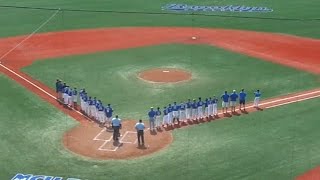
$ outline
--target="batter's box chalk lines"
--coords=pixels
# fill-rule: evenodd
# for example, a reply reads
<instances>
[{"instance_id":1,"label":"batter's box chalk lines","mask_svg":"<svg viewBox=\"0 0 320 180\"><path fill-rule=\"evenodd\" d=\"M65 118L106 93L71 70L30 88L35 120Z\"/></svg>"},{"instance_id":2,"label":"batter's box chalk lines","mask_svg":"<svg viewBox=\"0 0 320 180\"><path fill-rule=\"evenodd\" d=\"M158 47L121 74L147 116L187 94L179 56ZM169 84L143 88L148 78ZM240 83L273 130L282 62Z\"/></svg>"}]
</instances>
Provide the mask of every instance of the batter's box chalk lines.
<instances>
[{"instance_id":1,"label":"batter's box chalk lines","mask_svg":"<svg viewBox=\"0 0 320 180\"><path fill-rule=\"evenodd\" d=\"M116 151L121 145L126 144L135 144L137 142L137 138L134 142L127 141L123 141L123 140L129 133L134 134L136 134L136 132L132 131L126 131L123 136L119 139L119 144L113 148L103 148L109 143L113 143L112 140L112 136L108 139L107 140L103 139L100 139L99 137L105 130L106 129L102 129L95 137L94 139L93 137L93 140L98 141L104 141L104 142L98 149L98 150L103 151Z\"/></svg>"}]
</instances>

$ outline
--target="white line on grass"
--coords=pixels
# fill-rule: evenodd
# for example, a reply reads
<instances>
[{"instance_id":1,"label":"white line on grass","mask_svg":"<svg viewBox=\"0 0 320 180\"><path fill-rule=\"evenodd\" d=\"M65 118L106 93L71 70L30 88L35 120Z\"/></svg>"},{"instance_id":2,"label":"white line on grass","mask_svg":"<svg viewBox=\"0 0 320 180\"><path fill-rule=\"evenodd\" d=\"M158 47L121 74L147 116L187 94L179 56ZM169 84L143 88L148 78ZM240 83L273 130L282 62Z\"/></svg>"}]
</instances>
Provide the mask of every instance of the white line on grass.
<instances>
[{"instance_id":1,"label":"white line on grass","mask_svg":"<svg viewBox=\"0 0 320 180\"><path fill-rule=\"evenodd\" d=\"M56 11L44 22L36 29L34 31L21 41L15 46L8 51L0 57L0 61L13 51L23 43L27 40L29 39L36 33L45 25L54 17L59 13L60 9L59 9Z\"/></svg>"},{"instance_id":2,"label":"white line on grass","mask_svg":"<svg viewBox=\"0 0 320 180\"><path fill-rule=\"evenodd\" d=\"M318 97L320 97L320 95L318 95L314 96L305 98L292 101L283 103L270 106L266 107L266 109L272 108L284 105L290 104L296 102L304 101L305 100L312 99Z\"/></svg>"}]
</instances>

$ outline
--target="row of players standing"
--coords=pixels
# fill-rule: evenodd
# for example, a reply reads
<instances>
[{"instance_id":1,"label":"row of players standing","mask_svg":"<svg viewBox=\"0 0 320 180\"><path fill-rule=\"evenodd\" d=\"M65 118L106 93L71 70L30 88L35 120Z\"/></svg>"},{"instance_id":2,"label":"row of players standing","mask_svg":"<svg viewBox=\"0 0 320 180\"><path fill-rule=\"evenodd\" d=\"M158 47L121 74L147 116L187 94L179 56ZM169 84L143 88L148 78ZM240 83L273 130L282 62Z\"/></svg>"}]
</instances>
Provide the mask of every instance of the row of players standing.
<instances>
[{"instance_id":1,"label":"row of players standing","mask_svg":"<svg viewBox=\"0 0 320 180\"><path fill-rule=\"evenodd\" d=\"M174 125L176 120L179 125L181 121L185 122L189 120L199 120L205 118L214 117L218 116L218 99L214 95L213 98L206 98L203 102L201 97L197 98L199 100L193 99L193 103L189 98L187 102L182 102L178 105L175 101L172 106L170 103L169 105L164 107L162 111L161 111L159 106L155 111L152 106L148 113L149 121L151 130L160 129L162 124L164 126ZM232 113L236 112L236 107L238 99L240 105L238 109L246 111L245 106L246 102L247 94L243 88L239 94L234 90L230 95L226 90L221 97L222 103L222 113L228 113L228 108L230 105ZM260 89L254 92L255 99L254 97L254 107L258 108L260 100L261 94Z\"/></svg>"},{"instance_id":2,"label":"row of players standing","mask_svg":"<svg viewBox=\"0 0 320 180\"><path fill-rule=\"evenodd\" d=\"M73 108L77 110L79 105L80 107L80 111L84 114L90 118L98 121L102 124L104 124L110 127L111 127L112 116L114 111L110 104L104 105L101 100L99 100L95 97L93 97L89 96L85 89L80 89L79 93L78 94L77 88L73 88L73 89L65 83L63 83L58 79L56 83L56 85L57 99L64 104L65 107Z\"/></svg>"}]
</instances>

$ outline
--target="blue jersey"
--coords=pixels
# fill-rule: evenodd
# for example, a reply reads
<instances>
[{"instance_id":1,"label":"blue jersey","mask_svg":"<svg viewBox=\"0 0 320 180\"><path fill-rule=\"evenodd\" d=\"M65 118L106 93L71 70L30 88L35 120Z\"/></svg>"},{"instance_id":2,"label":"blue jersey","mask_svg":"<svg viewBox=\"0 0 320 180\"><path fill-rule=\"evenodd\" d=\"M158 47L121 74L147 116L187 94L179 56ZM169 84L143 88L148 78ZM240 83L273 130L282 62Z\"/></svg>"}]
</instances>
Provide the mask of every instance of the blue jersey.
<instances>
[{"instance_id":1,"label":"blue jersey","mask_svg":"<svg viewBox=\"0 0 320 180\"><path fill-rule=\"evenodd\" d=\"M198 101L197 105L198 107L203 105L203 102L202 101Z\"/></svg>"},{"instance_id":2,"label":"blue jersey","mask_svg":"<svg viewBox=\"0 0 320 180\"><path fill-rule=\"evenodd\" d=\"M230 100L232 101L236 101L238 97L238 94L234 93L233 92L230 96Z\"/></svg>"},{"instance_id":3,"label":"blue jersey","mask_svg":"<svg viewBox=\"0 0 320 180\"><path fill-rule=\"evenodd\" d=\"M68 94L69 88L68 87L64 87L63 92L66 94Z\"/></svg>"},{"instance_id":4,"label":"blue jersey","mask_svg":"<svg viewBox=\"0 0 320 180\"><path fill-rule=\"evenodd\" d=\"M179 109L179 105L173 105L172 109L174 110L172 111L178 111Z\"/></svg>"},{"instance_id":5,"label":"blue jersey","mask_svg":"<svg viewBox=\"0 0 320 180\"><path fill-rule=\"evenodd\" d=\"M90 97L88 100L88 104L91 105L92 105L93 101Z\"/></svg>"},{"instance_id":6,"label":"blue jersey","mask_svg":"<svg viewBox=\"0 0 320 180\"><path fill-rule=\"evenodd\" d=\"M104 106L101 104L99 104L98 107L98 111L104 111Z\"/></svg>"},{"instance_id":7,"label":"blue jersey","mask_svg":"<svg viewBox=\"0 0 320 180\"><path fill-rule=\"evenodd\" d=\"M168 114L169 113L171 113L173 111L172 106L171 106L167 107Z\"/></svg>"},{"instance_id":8,"label":"blue jersey","mask_svg":"<svg viewBox=\"0 0 320 180\"><path fill-rule=\"evenodd\" d=\"M245 100L246 99L246 95L248 95L244 92L240 92L239 95L239 100Z\"/></svg>"},{"instance_id":9,"label":"blue jersey","mask_svg":"<svg viewBox=\"0 0 320 180\"><path fill-rule=\"evenodd\" d=\"M180 106L180 110L185 110L186 106L184 103L181 103Z\"/></svg>"},{"instance_id":10,"label":"blue jersey","mask_svg":"<svg viewBox=\"0 0 320 180\"><path fill-rule=\"evenodd\" d=\"M97 100L95 99L92 100L92 105L94 105L95 106L97 102Z\"/></svg>"},{"instance_id":11,"label":"blue jersey","mask_svg":"<svg viewBox=\"0 0 320 180\"><path fill-rule=\"evenodd\" d=\"M113 109L109 106L105 107L104 111L105 109L105 114L108 118L112 117L113 111Z\"/></svg>"},{"instance_id":12,"label":"blue jersey","mask_svg":"<svg viewBox=\"0 0 320 180\"><path fill-rule=\"evenodd\" d=\"M152 110L148 112L148 116L151 118L155 117L156 113L154 110Z\"/></svg>"},{"instance_id":13,"label":"blue jersey","mask_svg":"<svg viewBox=\"0 0 320 180\"><path fill-rule=\"evenodd\" d=\"M168 109L166 107L163 111L164 116L165 115L168 115Z\"/></svg>"},{"instance_id":14,"label":"blue jersey","mask_svg":"<svg viewBox=\"0 0 320 180\"><path fill-rule=\"evenodd\" d=\"M86 102L88 101L88 98L86 94L83 94L82 97L83 101Z\"/></svg>"},{"instance_id":15,"label":"blue jersey","mask_svg":"<svg viewBox=\"0 0 320 180\"><path fill-rule=\"evenodd\" d=\"M193 102L192 104L192 108L194 109L198 109L196 108L198 107L196 102Z\"/></svg>"},{"instance_id":16,"label":"blue jersey","mask_svg":"<svg viewBox=\"0 0 320 180\"><path fill-rule=\"evenodd\" d=\"M73 90L73 96L76 96L78 94L77 90Z\"/></svg>"},{"instance_id":17,"label":"blue jersey","mask_svg":"<svg viewBox=\"0 0 320 180\"><path fill-rule=\"evenodd\" d=\"M205 107L208 107L209 101L210 100L206 100L204 103Z\"/></svg>"},{"instance_id":18,"label":"blue jersey","mask_svg":"<svg viewBox=\"0 0 320 180\"><path fill-rule=\"evenodd\" d=\"M256 97L260 97L261 95L261 93L259 92L254 92L255 96Z\"/></svg>"},{"instance_id":19,"label":"blue jersey","mask_svg":"<svg viewBox=\"0 0 320 180\"><path fill-rule=\"evenodd\" d=\"M98 110L100 105L101 105L99 101L97 101L95 105Z\"/></svg>"},{"instance_id":20,"label":"blue jersey","mask_svg":"<svg viewBox=\"0 0 320 180\"><path fill-rule=\"evenodd\" d=\"M158 109L156 112L156 116L160 116L161 115L161 111Z\"/></svg>"},{"instance_id":21,"label":"blue jersey","mask_svg":"<svg viewBox=\"0 0 320 180\"><path fill-rule=\"evenodd\" d=\"M218 103L218 99L216 98L215 97L212 101L213 104L217 104Z\"/></svg>"},{"instance_id":22,"label":"blue jersey","mask_svg":"<svg viewBox=\"0 0 320 180\"><path fill-rule=\"evenodd\" d=\"M186 104L186 108L189 108L187 109L191 108L192 103L191 102L187 102Z\"/></svg>"},{"instance_id":23,"label":"blue jersey","mask_svg":"<svg viewBox=\"0 0 320 180\"><path fill-rule=\"evenodd\" d=\"M209 105L213 104L213 103L212 99L209 99L208 102Z\"/></svg>"},{"instance_id":24,"label":"blue jersey","mask_svg":"<svg viewBox=\"0 0 320 180\"><path fill-rule=\"evenodd\" d=\"M221 99L225 102L229 102L229 97L231 97L227 94L223 94L221 97Z\"/></svg>"},{"instance_id":25,"label":"blue jersey","mask_svg":"<svg viewBox=\"0 0 320 180\"><path fill-rule=\"evenodd\" d=\"M73 95L73 93L72 89L69 89L68 91L68 95L71 96Z\"/></svg>"}]
</instances>

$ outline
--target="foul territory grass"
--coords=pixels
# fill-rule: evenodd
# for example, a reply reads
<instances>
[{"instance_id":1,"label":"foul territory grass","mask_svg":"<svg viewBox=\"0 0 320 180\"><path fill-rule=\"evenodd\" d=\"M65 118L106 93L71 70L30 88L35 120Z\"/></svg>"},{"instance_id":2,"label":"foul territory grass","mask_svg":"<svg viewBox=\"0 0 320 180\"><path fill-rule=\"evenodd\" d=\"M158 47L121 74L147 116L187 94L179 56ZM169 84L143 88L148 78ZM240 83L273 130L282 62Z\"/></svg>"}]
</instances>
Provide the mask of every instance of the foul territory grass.
<instances>
[{"instance_id":1,"label":"foul territory grass","mask_svg":"<svg viewBox=\"0 0 320 180\"><path fill-rule=\"evenodd\" d=\"M32 65L23 69L23 71L54 89L56 78L60 78L69 84L73 87L84 88L89 92L89 95L98 97L105 103L111 103L114 107L116 112L122 117L131 119L146 118L146 113L150 106L158 107L162 107L171 103L185 101L189 98L208 97L215 95L219 97L226 89L230 92L234 89L239 90L244 87L248 93L248 101L252 101L254 90L261 89L264 98L282 95L292 92L313 88L317 86L317 76L307 73L261 60L230 52L210 46L200 45L180 45L164 45L99 53L80 56L73 56L36 62ZM175 84L151 84L143 81L138 78L139 72L152 68L164 67L179 68L192 72L192 81Z\"/></svg>"},{"instance_id":2,"label":"foul territory grass","mask_svg":"<svg viewBox=\"0 0 320 180\"><path fill-rule=\"evenodd\" d=\"M28 174L44 174L53 176L72 177L94 180L117 179L191 179L267 179L279 179L283 180L290 179L312 168L320 163L320 156L318 152L320 145L319 139L320 135L318 129L320 125L318 108L320 104L318 99L311 100L241 116L199 125L184 129L174 131L174 143L161 152L146 157L130 160L108 161L98 161L81 158L66 151L61 144L61 139L63 132L76 125L75 121L69 118L50 105L7 78L0 74L1 87L0 116L0 147L1 151L0 160L0 179L10 179L18 172Z\"/></svg>"}]
</instances>

